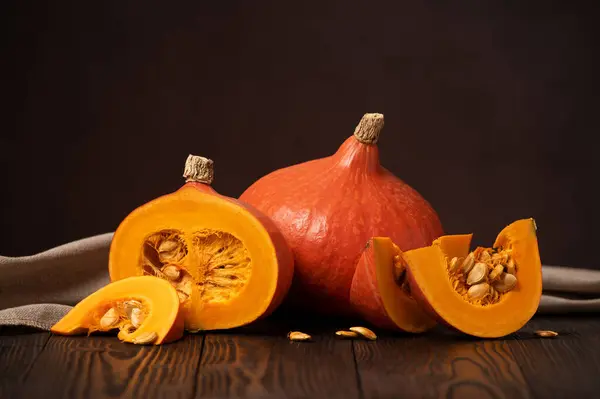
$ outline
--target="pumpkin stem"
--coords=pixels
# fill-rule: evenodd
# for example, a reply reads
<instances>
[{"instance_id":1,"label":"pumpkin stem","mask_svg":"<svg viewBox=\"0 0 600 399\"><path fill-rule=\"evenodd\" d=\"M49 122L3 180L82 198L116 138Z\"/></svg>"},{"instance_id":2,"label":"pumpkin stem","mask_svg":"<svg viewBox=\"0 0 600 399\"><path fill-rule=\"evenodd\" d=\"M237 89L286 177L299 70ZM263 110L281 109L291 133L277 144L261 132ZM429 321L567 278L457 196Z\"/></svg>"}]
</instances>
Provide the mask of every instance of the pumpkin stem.
<instances>
[{"instance_id":1,"label":"pumpkin stem","mask_svg":"<svg viewBox=\"0 0 600 399\"><path fill-rule=\"evenodd\" d=\"M366 144L376 144L378 140L380 133L383 128L384 124L384 118L383 114L377 113L366 113L362 118L354 131L354 135L359 142Z\"/></svg>"},{"instance_id":2,"label":"pumpkin stem","mask_svg":"<svg viewBox=\"0 0 600 399\"><path fill-rule=\"evenodd\" d=\"M195 182L202 183L210 185L213 181L214 172L213 161L210 159L190 154L185 162L185 166L183 176L186 180L186 182Z\"/></svg>"}]
</instances>

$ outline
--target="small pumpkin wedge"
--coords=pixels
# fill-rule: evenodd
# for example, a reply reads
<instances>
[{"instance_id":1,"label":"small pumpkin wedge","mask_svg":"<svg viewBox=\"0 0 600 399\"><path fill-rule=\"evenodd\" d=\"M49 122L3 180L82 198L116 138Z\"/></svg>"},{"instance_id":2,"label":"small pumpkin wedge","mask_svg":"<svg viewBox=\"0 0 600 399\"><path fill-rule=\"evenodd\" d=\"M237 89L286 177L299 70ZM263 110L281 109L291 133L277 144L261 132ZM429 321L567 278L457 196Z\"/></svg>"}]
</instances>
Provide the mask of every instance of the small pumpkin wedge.
<instances>
[{"instance_id":1,"label":"small pumpkin wedge","mask_svg":"<svg viewBox=\"0 0 600 399\"><path fill-rule=\"evenodd\" d=\"M350 293L350 302L354 311L366 321L381 329L392 330L416 333L427 331L438 323L418 306L418 304L411 296L408 283L405 279L406 267L401 257L402 253L389 237L374 237L369 240L358 261L352 282Z\"/></svg>"},{"instance_id":2,"label":"small pumpkin wedge","mask_svg":"<svg viewBox=\"0 0 600 399\"><path fill-rule=\"evenodd\" d=\"M153 344L157 345L174 341L182 337L184 324L182 315L179 311L179 299L175 288L167 282L158 278L149 276L141 276L123 279L109 284L93 293L78 303L60 320L52 326L50 331L59 335L79 335L96 331L109 331L119 328L118 338L124 342L143 344Z\"/></svg>"},{"instance_id":3,"label":"small pumpkin wedge","mask_svg":"<svg viewBox=\"0 0 600 399\"><path fill-rule=\"evenodd\" d=\"M492 248L478 247L474 251L469 251L472 234L443 236L433 241L431 246L404 252L402 256L408 267L407 276L412 295L427 312L442 323L469 335L486 338L502 337L517 331L527 323L535 313L539 305L542 291L542 270L538 246L535 221L531 218L518 220L505 227L498 235Z\"/></svg>"},{"instance_id":4,"label":"small pumpkin wedge","mask_svg":"<svg viewBox=\"0 0 600 399\"><path fill-rule=\"evenodd\" d=\"M232 198L217 193L211 186L214 174L213 160L191 154L187 159L183 174L186 182L180 189L152 200L131 212L120 224L114 234L109 253L109 272L112 282L131 276L149 275L161 278L174 286L180 298L186 329L191 331L228 329L248 324L271 313L282 301L291 285L294 264L291 250L283 236L272 221L251 206Z\"/></svg>"}]
</instances>

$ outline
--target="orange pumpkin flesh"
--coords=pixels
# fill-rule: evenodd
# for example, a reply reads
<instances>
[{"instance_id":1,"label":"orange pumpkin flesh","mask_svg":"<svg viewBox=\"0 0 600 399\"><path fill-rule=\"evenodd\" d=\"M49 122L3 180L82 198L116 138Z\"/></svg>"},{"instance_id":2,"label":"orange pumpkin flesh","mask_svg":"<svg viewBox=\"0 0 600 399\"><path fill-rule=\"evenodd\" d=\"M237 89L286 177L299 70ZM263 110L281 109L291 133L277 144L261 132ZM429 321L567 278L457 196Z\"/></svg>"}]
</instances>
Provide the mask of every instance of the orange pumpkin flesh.
<instances>
[{"instance_id":1,"label":"orange pumpkin flesh","mask_svg":"<svg viewBox=\"0 0 600 399\"><path fill-rule=\"evenodd\" d=\"M406 289L397 283L397 276L394 261L402 253L389 237L375 237L370 239L358 262L351 287L350 296L350 302L354 310L365 320L377 327L388 330L396 330L416 333L425 331L435 326L436 322L424 312Z\"/></svg>"},{"instance_id":2,"label":"orange pumpkin flesh","mask_svg":"<svg viewBox=\"0 0 600 399\"><path fill-rule=\"evenodd\" d=\"M285 240L272 221L248 205L218 194L209 185L212 180L212 161L199 157L190 156L186 165L187 183L177 191L151 201L135 210L124 219L116 231L111 246L109 257L110 279L114 281L131 276L150 274L169 280L179 293L187 330L211 330L232 328L245 325L269 314L281 303L289 288L293 274L293 259L291 251ZM174 278L169 278L168 268L176 273Z\"/></svg>"},{"instance_id":3,"label":"orange pumpkin flesh","mask_svg":"<svg viewBox=\"0 0 600 399\"><path fill-rule=\"evenodd\" d=\"M493 247L501 253L509 252L516 266L515 275L517 282L513 289L507 292L495 294L494 301L490 290L483 299L473 300L464 292L459 292L454 288L448 266L449 260L455 257L467 258L472 235L448 235L435 240L431 246L405 252L402 257L408 264L408 278L412 295L426 311L443 323L465 333L473 336L489 338L501 337L513 333L525 325L536 312L541 296L542 286L541 263L539 253L534 219L521 219L504 228L498 235ZM478 248L475 252L482 252L485 248ZM490 286L494 286L490 279Z\"/></svg>"},{"instance_id":4,"label":"orange pumpkin flesh","mask_svg":"<svg viewBox=\"0 0 600 399\"><path fill-rule=\"evenodd\" d=\"M176 291L172 285L165 281L155 277L142 276L140 277L132 277L111 283L86 297L70 310L64 317L51 327L51 332L61 335L78 335L95 331L108 331L118 327L122 327L127 320L121 320L118 325L110 328L103 328L99 325L101 319L109 309L118 307L127 301L135 300L139 302L145 315L142 324L132 333L125 328L121 328L118 334L119 339L126 342L133 342L144 333L156 333L156 338L152 343L157 345L174 341L182 337L184 324L182 315L179 311L179 299Z\"/></svg>"}]
</instances>

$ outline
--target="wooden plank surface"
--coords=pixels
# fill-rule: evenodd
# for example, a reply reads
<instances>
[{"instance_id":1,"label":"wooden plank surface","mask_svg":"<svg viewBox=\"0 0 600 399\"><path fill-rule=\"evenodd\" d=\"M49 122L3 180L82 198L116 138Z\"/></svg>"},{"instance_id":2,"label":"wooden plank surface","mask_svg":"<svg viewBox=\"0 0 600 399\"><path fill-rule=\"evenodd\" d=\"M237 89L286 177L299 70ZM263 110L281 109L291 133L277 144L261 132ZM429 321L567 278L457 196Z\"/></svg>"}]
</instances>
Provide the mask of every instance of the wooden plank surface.
<instances>
[{"instance_id":1,"label":"wooden plank surface","mask_svg":"<svg viewBox=\"0 0 600 399\"><path fill-rule=\"evenodd\" d=\"M34 329L10 327L4 327L0 329L0 398L15 398L24 385L24 382L28 375L35 361L43 349L50 336L49 332L40 332Z\"/></svg>"},{"instance_id":2,"label":"wooden plank surface","mask_svg":"<svg viewBox=\"0 0 600 399\"><path fill-rule=\"evenodd\" d=\"M303 324L303 328L293 324L278 325L274 323L263 323L261 327L232 334L207 334L202 360L198 374L197 398L317 398L359 398L359 393L351 342L335 339L335 328ZM312 342L292 342L287 339L287 333L292 330L300 330L313 336Z\"/></svg>"},{"instance_id":3,"label":"wooden plank surface","mask_svg":"<svg viewBox=\"0 0 600 399\"><path fill-rule=\"evenodd\" d=\"M488 398L531 398L530 392L518 365L508 348L511 342L504 340L483 340L466 337L441 329L419 336L402 335L380 336L377 342L354 341L358 369L365 398L461 398L465 397Z\"/></svg>"},{"instance_id":4,"label":"wooden plank surface","mask_svg":"<svg viewBox=\"0 0 600 399\"><path fill-rule=\"evenodd\" d=\"M440 328L421 336L380 334L376 342L339 340L334 334L335 330L348 327L349 323L341 322L301 320L288 321L274 320L262 322L250 327L217 333L189 335L179 342L159 347L125 344L110 336L78 337L59 337L30 330L0 329L0 398L102 398L113 397L146 398L435 398L443 397L478 398L547 398L594 397L600 390L600 318L596 316L582 317L537 317L518 333L504 339L486 340L471 338ZM301 330L314 336L309 343L290 342L285 335L291 330ZM541 339L532 334L537 329L548 329L560 332L557 338Z\"/></svg>"},{"instance_id":5,"label":"wooden plank surface","mask_svg":"<svg viewBox=\"0 0 600 399\"><path fill-rule=\"evenodd\" d=\"M189 336L180 341L162 346L142 346L123 343L113 336L74 337L52 336L31 370L21 393L23 398L113 398L120 397L135 398L189 398L194 395L195 375L200 358L203 336Z\"/></svg>"},{"instance_id":6,"label":"wooden plank surface","mask_svg":"<svg viewBox=\"0 0 600 399\"><path fill-rule=\"evenodd\" d=\"M536 318L516 334L517 338L511 346L511 350L520 365L527 382L535 396L541 398L577 398L600 397L600 318L574 317L555 316L557 317ZM559 336L555 338L539 339L534 334L534 330L552 330L558 332Z\"/></svg>"}]
</instances>

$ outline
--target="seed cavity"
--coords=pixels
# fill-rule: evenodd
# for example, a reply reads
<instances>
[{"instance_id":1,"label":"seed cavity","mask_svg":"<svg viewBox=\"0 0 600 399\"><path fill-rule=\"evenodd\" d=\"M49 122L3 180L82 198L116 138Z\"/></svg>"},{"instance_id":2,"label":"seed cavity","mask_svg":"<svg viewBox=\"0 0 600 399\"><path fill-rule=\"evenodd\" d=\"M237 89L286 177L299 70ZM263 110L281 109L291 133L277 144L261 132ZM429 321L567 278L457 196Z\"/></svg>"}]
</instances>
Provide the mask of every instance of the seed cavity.
<instances>
[{"instance_id":1,"label":"seed cavity","mask_svg":"<svg viewBox=\"0 0 600 399\"><path fill-rule=\"evenodd\" d=\"M187 232L166 229L152 234L145 240L141 253L139 264L143 274L155 276L168 281L176 288L179 299L182 304L190 300L193 290L197 290L199 294L196 298L205 303L222 303L227 302L238 296L247 284L251 273L252 263L248 250L240 240L231 234L218 230L208 229L192 232Z\"/></svg>"},{"instance_id":2,"label":"seed cavity","mask_svg":"<svg viewBox=\"0 0 600 399\"><path fill-rule=\"evenodd\" d=\"M447 270L452 288L468 302L475 305L485 306L493 304L502 300L504 294L514 289L518 283L517 274L517 265L513 256L512 248L488 248L478 247L467 255L463 260L457 257L447 260Z\"/></svg>"},{"instance_id":3,"label":"seed cavity","mask_svg":"<svg viewBox=\"0 0 600 399\"><path fill-rule=\"evenodd\" d=\"M118 300L111 303L111 307L103 314L99 317L95 312L92 316L97 322L92 322L88 330L90 334L95 331L108 331L114 329L118 329L129 334L139 328L143 323L147 315L148 311L144 304L138 300L134 299L129 299L125 300Z\"/></svg>"},{"instance_id":4,"label":"seed cavity","mask_svg":"<svg viewBox=\"0 0 600 399\"><path fill-rule=\"evenodd\" d=\"M227 302L238 296L249 280L252 268L252 262L248 250L240 240L231 234L225 232L208 229L204 229L193 234L192 247L199 259L199 273L202 281L197 281L201 300L206 303L220 303Z\"/></svg>"}]
</instances>

